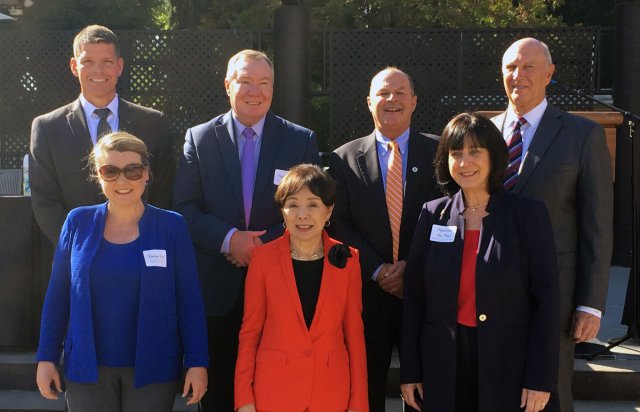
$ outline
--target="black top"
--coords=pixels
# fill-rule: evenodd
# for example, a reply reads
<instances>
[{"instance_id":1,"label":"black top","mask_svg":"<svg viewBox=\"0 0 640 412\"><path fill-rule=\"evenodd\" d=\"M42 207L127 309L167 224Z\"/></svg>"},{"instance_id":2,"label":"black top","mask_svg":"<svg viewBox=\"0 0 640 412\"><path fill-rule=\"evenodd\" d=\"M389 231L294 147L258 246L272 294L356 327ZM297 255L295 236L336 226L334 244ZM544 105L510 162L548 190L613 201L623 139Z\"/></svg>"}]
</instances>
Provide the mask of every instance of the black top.
<instances>
[{"instance_id":1,"label":"black top","mask_svg":"<svg viewBox=\"0 0 640 412\"><path fill-rule=\"evenodd\" d=\"M292 259L295 279L303 313L306 325L309 330L314 316L322 279L323 265L324 258L311 261L304 261Z\"/></svg>"}]
</instances>

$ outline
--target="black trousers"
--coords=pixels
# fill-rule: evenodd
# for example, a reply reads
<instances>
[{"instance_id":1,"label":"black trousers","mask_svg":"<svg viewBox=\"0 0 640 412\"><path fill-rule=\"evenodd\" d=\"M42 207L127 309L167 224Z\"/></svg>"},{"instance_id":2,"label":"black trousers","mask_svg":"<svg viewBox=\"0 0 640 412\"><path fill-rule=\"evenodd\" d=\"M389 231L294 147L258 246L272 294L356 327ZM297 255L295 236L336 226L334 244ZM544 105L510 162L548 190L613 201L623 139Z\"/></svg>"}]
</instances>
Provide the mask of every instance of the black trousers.
<instances>
[{"instance_id":1,"label":"black trousers","mask_svg":"<svg viewBox=\"0 0 640 412\"><path fill-rule=\"evenodd\" d=\"M478 412L478 393L479 389L478 378L478 355L477 332L475 327L470 327L458 324L457 329L457 351L456 374L456 412Z\"/></svg>"},{"instance_id":2,"label":"black trousers","mask_svg":"<svg viewBox=\"0 0 640 412\"><path fill-rule=\"evenodd\" d=\"M217 317L207 317L210 366L208 374L208 389L201 402L203 412L234 412L234 380L235 368L238 352L238 337L242 321L243 313L244 291L242 290L230 312L223 316Z\"/></svg>"},{"instance_id":3,"label":"black trousers","mask_svg":"<svg viewBox=\"0 0 640 412\"><path fill-rule=\"evenodd\" d=\"M367 281L363 286L363 319L367 360L369 408L371 412L385 412L385 406L387 377L394 346L400 349L400 338L402 318L402 301L384 291L374 281ZM396 388L399 395L400 389Z\"/></svg>"}]
</instances>

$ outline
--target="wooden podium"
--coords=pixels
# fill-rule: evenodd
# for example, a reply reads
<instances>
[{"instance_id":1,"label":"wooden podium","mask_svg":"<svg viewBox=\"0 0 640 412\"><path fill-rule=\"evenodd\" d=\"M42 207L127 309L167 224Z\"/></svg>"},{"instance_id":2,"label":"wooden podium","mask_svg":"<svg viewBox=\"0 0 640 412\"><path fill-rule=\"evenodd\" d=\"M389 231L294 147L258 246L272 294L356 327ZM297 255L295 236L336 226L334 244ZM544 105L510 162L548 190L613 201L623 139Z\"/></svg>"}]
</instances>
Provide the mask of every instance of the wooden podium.
<instances>
[{"instance_id":1,"label":"wooden podium","mask_svg":"<svg viewBox=\"0 0 640 412\"><path fill-rule=\"evenodd\" d=\"M568 112L576 115L584 117L602 125L604 127L606 136L607 144L612 162L612 173L615 181L615 167L616 145L616 127L623 123L623 115L617 112L607 111L576 111L574 112ZM480 111L478 112L490 118L502 113L501 111Z\"/></svg>"}]
</instances>

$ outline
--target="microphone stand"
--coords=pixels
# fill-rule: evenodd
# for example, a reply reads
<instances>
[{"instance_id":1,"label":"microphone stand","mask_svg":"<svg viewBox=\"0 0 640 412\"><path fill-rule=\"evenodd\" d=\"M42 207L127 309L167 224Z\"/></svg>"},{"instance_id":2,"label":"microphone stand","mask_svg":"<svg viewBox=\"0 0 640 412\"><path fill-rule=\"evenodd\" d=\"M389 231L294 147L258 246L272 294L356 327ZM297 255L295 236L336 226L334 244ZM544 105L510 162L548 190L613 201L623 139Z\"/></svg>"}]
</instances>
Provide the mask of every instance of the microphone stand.
<instances>
[{"instance_id":1,"label":"microphone stand","mask_svg":"<svg viewBox=\"0 0 640 412\"><path fill-rule=\"evenodd\" d=\"M637 233L638 227L637 204L637 194L635 188L635 179L636 175L635 162L635 141L634 136L636 127L640 122L640 117L635 114L607 103L603 102L579 89L575 89L561 84L554 80L550 80L551 84L574 94L588 99L622 114L629 128L629 137L631 140L631 185L632 220L632 260L629 279L629 283L632 288L632 324L628 325L628 330L624 337L611 341L609 345L585 357L590 361L608 352L612 349L632 338L631 329L638 328L638 302L637 295L638 291L637 260Z\"/></svg>"}]
</instances>

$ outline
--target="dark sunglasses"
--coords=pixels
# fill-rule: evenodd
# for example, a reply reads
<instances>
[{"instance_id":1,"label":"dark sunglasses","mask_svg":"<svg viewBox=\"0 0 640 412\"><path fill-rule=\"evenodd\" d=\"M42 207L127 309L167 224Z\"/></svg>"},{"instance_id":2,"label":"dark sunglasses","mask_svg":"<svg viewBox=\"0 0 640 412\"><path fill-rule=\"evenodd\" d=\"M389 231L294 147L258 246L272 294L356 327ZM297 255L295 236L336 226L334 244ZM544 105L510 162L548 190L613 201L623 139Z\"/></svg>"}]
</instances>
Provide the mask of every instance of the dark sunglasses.
<instances>
[{"instance_id":1,"label":"dark sunglasses","mask_svg":"<svg viewBox=\"0 0 640 412\"><path fill-rule=\"evenodd\" d=\"M121 173L129 180L138 180L142 178L145 170L146 166L139 164L134 164L127 165L122 169L116 166L112 165L104 165L100 167L98 171L100 175L103 180L108 182L115 181L119 177Z\"/></svg>"}]
</instances>

